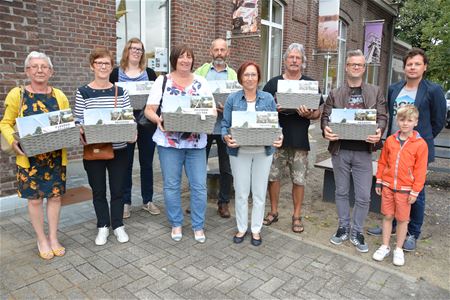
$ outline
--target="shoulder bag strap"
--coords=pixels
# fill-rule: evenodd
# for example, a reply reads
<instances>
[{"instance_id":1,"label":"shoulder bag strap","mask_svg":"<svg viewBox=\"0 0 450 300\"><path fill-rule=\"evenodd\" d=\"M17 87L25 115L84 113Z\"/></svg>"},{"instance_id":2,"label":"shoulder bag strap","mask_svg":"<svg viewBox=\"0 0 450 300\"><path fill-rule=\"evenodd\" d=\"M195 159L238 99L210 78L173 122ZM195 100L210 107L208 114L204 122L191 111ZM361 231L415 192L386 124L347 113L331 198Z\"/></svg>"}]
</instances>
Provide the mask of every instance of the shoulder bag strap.
<instances>
[{"instance_id":1,"label":"shoulder bag strap","mask_svg":"<svg viewBox=\"0 0 450 300\"><path fill-rule=\"evenodd\" d=\"M117 104L118 91L118 87L115 83L114 87L115 85L115 93L114 104L114 108L116 108Z\"/></svg>"},{"instance_id":2,"label":"shoulder bag strap","mask_svg":"<svg viewBox=\"0 0 450 300\"><path fill-rule=\"evenodd\" d=\"M163 97L167 81L167 77L168 76L164 75L162 89L162 93L159 105L160 106L162 105Z\"/></svg>"}]
</instances>

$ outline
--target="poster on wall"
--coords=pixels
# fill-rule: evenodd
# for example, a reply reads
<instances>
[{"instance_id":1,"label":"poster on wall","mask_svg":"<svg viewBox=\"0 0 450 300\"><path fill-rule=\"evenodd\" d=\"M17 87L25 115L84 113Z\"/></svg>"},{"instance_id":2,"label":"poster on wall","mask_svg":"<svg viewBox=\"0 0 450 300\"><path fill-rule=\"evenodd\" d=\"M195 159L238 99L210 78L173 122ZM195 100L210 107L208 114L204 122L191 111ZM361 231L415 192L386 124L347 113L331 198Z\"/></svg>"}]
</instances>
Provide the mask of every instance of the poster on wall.
<instances>
[{"instance_id":1,"label":"poster on wall","mask_svg":"<svg viewBox=\"0 0 450 300\"><path fill-rule=\"evenodd\" d=\"M367 64L380 64L381 49L382 35L384 20L377 21L366 21L365 24L364 54L366 59Z\"/></svg>"},{"instance_id":2,"label":"poster on wall","mask_svg":"<svg viewBox=\"0 0 450 300\"><path fill-rule=\"evenodd\" d=\"M245 33L250 33L257 32L258 4L258 0L232 0L233 6L234 6L233 10L232 21L232 29L233 33L238 33L236 34Z\"/></svg>"},{"instance_id":3,"label":"poster on wall","mask_svg":"<svg viewBox=\"0 0 450 300\"><path fill-rule=\"evenodd\" d=\"M339 8L340 0L320 0L319 3L318 43L318 52L336 52L338 49L338 40L339 18Z\"/></svg>"}]
</instances>

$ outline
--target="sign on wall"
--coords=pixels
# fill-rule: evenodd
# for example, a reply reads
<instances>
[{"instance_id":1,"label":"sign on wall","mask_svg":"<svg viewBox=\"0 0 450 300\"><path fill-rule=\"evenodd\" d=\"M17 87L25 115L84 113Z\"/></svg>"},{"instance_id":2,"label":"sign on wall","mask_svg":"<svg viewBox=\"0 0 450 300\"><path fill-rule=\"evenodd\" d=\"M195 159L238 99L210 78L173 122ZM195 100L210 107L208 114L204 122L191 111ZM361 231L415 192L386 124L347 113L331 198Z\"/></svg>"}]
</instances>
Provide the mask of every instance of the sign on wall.
<instances>
[{"instance_id":1,"label":"sign on wall","mask_svg":"<svg viewBox=\"0 0 450 300\"><path fill-rule=\"evenodd\" d=\"M366 64L380 64L381 51L382 33L383 28L384 20L379 20L377 21L366 21L365 24L364 54L366 59Z\"/></svg>"},{"instance_id":2,"label":"sign on wall","mask_svg":"<svg viewBox=\"0 0 450 300\"><path fill-rule=\"evenodd\" d=\"M339 8L340 0L320 0L319 5L319 14L318 37L318 52L336 52L338 49L338 39L339 17Z\"/></svg>"},{"instance_id":3,"label":"sign on wall","mask_svg":"<svg viewBox=\"0 0 450 300\"><path fill-rule=\"evenodd\" d=\"M233 17L233 32L238 33L246 33L257 32L258 5L258 0L232 0L233 6L234 4L232 19Z\"/></svg>"}]
</instances>

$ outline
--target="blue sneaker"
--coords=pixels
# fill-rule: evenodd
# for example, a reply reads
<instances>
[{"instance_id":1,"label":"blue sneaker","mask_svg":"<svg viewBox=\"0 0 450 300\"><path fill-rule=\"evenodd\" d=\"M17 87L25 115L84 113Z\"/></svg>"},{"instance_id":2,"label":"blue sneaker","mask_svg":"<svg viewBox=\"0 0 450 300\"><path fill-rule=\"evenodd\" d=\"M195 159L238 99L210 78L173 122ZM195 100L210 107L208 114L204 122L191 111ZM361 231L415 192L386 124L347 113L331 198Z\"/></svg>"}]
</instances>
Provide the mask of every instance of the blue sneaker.
<instances>
[{"instance_id":1,"label":"blue sneaker","mask_svg":"<svg viewBox=\"0 0 450 300\"><path fill-rule=\"evenodd\" d=\"M416 239L414 235L408 235L403 245L403 250L410 252L415 251L416 247Z\"/></svg>"},{"instance_id":2,"label":"blue sneaker","mask_svg":"<svg viewBox=\"0 0 450 300\"><path fill-rule=\"evenodd\" d=\"M374 226L376 227L369 228L367 231L367 234L373 236L382 236L382 228L378 226ZM391 236L395 236L396 234L396 227L393 227L392 229Z\"/></svg>"}]
</instances>

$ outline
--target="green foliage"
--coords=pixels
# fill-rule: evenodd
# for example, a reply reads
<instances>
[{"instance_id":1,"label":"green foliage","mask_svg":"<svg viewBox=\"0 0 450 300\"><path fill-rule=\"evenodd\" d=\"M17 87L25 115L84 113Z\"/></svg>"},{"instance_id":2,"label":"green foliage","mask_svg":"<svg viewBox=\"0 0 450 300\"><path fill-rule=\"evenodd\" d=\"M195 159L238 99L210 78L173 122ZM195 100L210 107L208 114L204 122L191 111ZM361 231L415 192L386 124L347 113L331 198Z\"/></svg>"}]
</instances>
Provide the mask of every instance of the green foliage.
<instances>
[{"instance_id":1,"label":"green foliage","mask_svg":"<svg viewBox=\"0 0 450 300\"><path fill-rule=\"evenodd\" d=\"M450 20L450 0L398 0L400 9L398 18L395 29L395 36L400 39L410 44L414 47L419 47L425 50L429 59L429 63L427 71L427 78L443 85L445 89L450 89L450 81L449 77L450 71L450 30L449 26Z\"/></svg>"}]
</instances>

